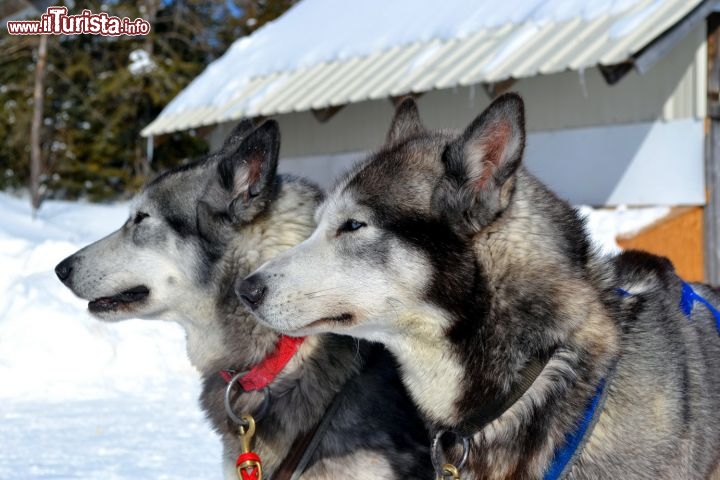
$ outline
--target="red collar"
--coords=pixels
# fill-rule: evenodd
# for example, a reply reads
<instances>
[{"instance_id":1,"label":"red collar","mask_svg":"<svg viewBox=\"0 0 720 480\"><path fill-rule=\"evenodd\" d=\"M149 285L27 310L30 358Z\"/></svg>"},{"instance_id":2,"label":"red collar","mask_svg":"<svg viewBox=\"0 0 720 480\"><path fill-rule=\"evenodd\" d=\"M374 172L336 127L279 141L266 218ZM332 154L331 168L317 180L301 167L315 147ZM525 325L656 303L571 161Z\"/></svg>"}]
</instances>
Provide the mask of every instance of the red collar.
<instances>
[{"instance_id":1,"label":"red collar","mask_svg":"<svg viewBox=\"0 0 720 480\"><path fill-rule=\"evenodd\" d=\"M280 335L277 347L274 352L270 354L257 364L250 369L239 381L240 384L244 391L250 391L261 390L274 380L287 364L305 339L305 337L289 337L284 335ZM237 372L230 370L221 370L220 374L225 381L229 382Z\"/></svg>"}]
</instances>

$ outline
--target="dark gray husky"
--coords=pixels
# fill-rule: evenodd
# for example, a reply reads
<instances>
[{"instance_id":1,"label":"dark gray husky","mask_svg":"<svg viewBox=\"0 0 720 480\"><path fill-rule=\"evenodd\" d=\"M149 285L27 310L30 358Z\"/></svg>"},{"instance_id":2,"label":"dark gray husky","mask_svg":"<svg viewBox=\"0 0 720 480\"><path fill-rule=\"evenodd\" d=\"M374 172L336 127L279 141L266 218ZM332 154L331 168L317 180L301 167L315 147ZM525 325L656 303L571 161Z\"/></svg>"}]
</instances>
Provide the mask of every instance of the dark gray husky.
<instances>
[{"instance_id":1,"label":"dark gray husky","mask_svg":"<svg viewBox=\"0 0 720 480\"><path fill-rule=\"evenodd\" d=\"M237 282L237 292L265 324L287 334L343 333L385 343L399 360L404 383L435 433L433 455L438 475L471 479L698 479L716 476L720 447L720 374L719 297L706 287L685 285L674 273L669 262L650 255L629 252L614 259L602 258L590 248L584 226L576 211L531 176L521 164L525 142L524 109L520 96L510 94L498 98L460 134L426 131L411 100L400 105L385 146L341 181L318 209L316 230L308 239L262 266L255 274Z\"/></svg>"},{"instance_id":2,"label":"dark gray husky","mask_svg":"<svg viewBox=\"0 0 720 480\"><path fill-rule=\"evenodd\" d=\"M59 277L76 295L89 300L88 309L98 318L109 321L131 318L164 319L178 322L186 329L189 358L202 374L203 388L200 401L215 429L223 436L225 478L237 478L235 460L241 448L236 424L228 419L223 403L227 382L220 374L225 371L245 372L275 353L280 335L256 322L233 294L232 279L246 274L284 250L304 240L314 228L313 214L321 195L317 188L302 180L275 176L280 142L277 124L271 120L254 129L248 121L240 123L216 155L165 173L146 186L134 203L129 219L119 230L65 259L55 268ZM433 472L428 458L427 433L402 385L388 354L380 346L371 346L346 337L326 335L307 338L292 356L284 353L289 362L269 384L270 407L257 425L253 448L263 460L265 478L278 477L279 466L291 474L315 442L319 441L302 478L336 478L379 479L429 478ZM236 388L230 402L236 415L247 412L260 416L266 396L263 391L239 394ZM272 368L260 374L273 376Z\"/></svg>"}]
</instances>

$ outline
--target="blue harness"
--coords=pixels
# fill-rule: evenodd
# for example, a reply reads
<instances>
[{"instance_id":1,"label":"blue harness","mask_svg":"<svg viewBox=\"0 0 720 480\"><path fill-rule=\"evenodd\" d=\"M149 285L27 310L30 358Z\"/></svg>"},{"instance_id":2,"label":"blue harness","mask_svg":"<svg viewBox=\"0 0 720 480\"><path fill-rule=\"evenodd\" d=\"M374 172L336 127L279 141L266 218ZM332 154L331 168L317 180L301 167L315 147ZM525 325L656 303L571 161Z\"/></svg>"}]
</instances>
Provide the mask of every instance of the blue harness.
<instances>
[{"instance_id":1,"label":"blue harness","mask_svg":"<svg viewBox=\"0 0 720 480\"><path fill-rule=\"evenodd\" d=\"M567 434L564 445L556 450L552 461L542 480L558 480L562 475L576 452L583 443L594 422L598 408L604 399L606 380L602 379L598 386L596 392L585 409L582 419L575 430ZM706 299L694 291L690 284L682 281L682 292L679 307L690 321L695 301L703 304L714 316L718 332L720 333L720 312ZM631 293L623 289L617 288L618 294L624 297L631 296Z\"/></svg>"},{"instance_id":2,"label":"blue harness","mask_svg":"<svg viewBox=\"0 0 720 480\"><path fill-rule=\"evenodd\" d=\"M696 293L688 283L682 281L682 294L680 302L680 307L684 314L690 319L693 310L694 304L696 301L701 303L711 312L715 319L718 332L720 333L720 313L708 300Z\"/></svg>"}]
</instances>

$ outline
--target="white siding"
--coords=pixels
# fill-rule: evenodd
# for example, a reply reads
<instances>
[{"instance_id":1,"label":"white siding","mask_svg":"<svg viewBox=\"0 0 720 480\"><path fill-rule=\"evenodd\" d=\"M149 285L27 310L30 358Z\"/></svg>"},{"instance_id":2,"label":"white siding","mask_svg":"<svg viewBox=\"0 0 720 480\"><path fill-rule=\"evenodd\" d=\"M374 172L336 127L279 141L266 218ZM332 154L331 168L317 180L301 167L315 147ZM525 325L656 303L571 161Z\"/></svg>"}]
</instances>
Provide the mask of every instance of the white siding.
<instances>
[{"instance_id":1,"label":"white siding","mask_svg":"<svg viewBox=\"0 0 720 480\"><path fill-rule=\"evenodd\" d=\"M573 203L597 206L608 205L702 205L705 201L703 158L703 122L694 118L667 122L639 123L532 133L528 136L525 163L528 168L555 191L561 197ZM315 157L298 157L282 158L278 171L305 176L326 189L356 161L366 156L362 151L344 154Z\"/></svg>"},{"instance_id":2,"label":"white siding","mask_svg":"<svg viewBox=\"0 0 720 480\"><path fill-rule=\"evenodd\" d=\"M552 132L539 132L528 135L526 165L561 196L574 204L600 205L703 205L705 201L705 189L703 159L703 120L685 119L673 121L585 128Z\"/></svg>"}]
</instances>

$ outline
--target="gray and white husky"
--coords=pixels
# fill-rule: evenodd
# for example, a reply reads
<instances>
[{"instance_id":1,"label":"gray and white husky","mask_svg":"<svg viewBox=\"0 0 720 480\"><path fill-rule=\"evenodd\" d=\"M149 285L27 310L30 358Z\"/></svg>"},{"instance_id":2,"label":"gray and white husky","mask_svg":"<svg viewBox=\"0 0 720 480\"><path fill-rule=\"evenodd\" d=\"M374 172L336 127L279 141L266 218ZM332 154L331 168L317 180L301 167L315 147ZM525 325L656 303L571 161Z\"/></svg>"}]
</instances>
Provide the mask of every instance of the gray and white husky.
<instances>
[{"instance_id":1,"label":"gray and white husky","mask_svg":"<svg viewBox=\"0 0 720 480\"><path fill-rule=\"evenodd\" d=\"M306 241L272 259L251 276L237 281L236 292L264 324L290 335L336 332L385 343L400 362L402 379L436 435L432 450L438 475L471 479L698 479L719 477L720 437L720 323L720 297L706 286L683 284L667 260L632 251L613 258L602 258L591 248L580 215L529 174L521 164L525 142L524 107L521 98L510 93L497 99L461 133L427 130L421 124L414 101L407 100L398 108L385 145L340 182L317 211L317 228Z\"/></svg>"},{"instance_id":2,"label":"gray and white husky","mask_svg":"<svg viewBox=\"0 0 720 480\"><path fill-rule=\"evenodd\" d=\"M119 230L66 258L56 268L57 275L77 296L89 300L88 309L101 320L112 321L130 318L173 320L186 329L189 358L202 374L203 386L200 401L216 431L222 436L225 478L237 478L235 460L240 451L237 426L229 420L224 408L225 381L219 373L223 370L245 371L275 350L279 334L257 323L233 294L232 281L306 238L314 227L313 214L322 192L304 180L275 175L280 141L277 123L269 120L256 128L244 120L231 134L220 151L202 160L164 173L147 185L134 202L129 219ZM307 338L270 386L270 408L257 425L253 448L262 458L265 479L275 477L280 464L293 451L293 445L318 426L331 404L337 404L302 478L315 479L387 479L430 478L433 472L427 457L427 433L403 387L389 354L384 349L344 337L326 335ZM257 412L263 400L261 392L239 394L233 405L235 412Z\"/></svg>"}]
</instances>

